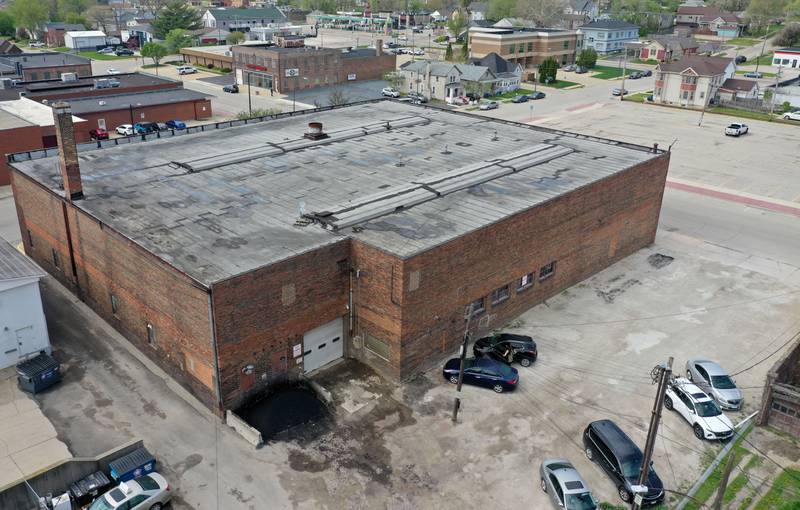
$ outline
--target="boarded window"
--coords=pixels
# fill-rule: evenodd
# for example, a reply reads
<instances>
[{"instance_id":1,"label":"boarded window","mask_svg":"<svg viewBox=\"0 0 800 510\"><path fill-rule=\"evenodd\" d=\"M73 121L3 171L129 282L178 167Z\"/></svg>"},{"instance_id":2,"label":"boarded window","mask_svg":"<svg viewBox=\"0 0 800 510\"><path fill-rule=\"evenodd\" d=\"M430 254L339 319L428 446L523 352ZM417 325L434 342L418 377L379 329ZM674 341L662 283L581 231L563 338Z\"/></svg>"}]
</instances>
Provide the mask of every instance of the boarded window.
<instances>
[{"instance_id":1,"label":"boarded window","mask_svg":"<svg viewBox=\"0 0 800 510\"><path fill-rule=\"evenodd\" d=\"M53 265L58 269L60 269L60 258L58 253L55 249L51 249L52 253Z\"/></svg>"},{"instance_id":2,"label":"boarded window","mask_svg":"<svg viewBox=\"0 0 800 510\"><path fill-rule=\"evenodd\" d=\"M149 323L147 323L146 327L148 344L155 348L156 345L156 333L155 329L153 325Z\"/></svg>"},{"instance_id":3,"label":"boarded window","mask_svg":"<svg viewBox=\"0 0 800 510\"><path fill-rule=\"evenodd\" d=\"M282 294L281 298L283 306L288 306L294 303L296 298L296 293L295 286L292 282L292 284L287 284L282 287Z\"/></svg>"},{"instance_id":4,"label":"boarded window","mask_svg":"<svg viewBox=\"0 0 800 510\"><path fill-rule=\"evenodd\" d=\"M409 273L409 291L411 292L416 290L419 288L420 278L420 271L416 270Z\"/></svg>"},{"instance_id":5,"label":"boarded window","mask_svg":"<svg viewBox=\"0 0 800 510\"><path fill-rule=\"evenodd\" d=\"M112 313L116 315L119 307L118 299L114 293L110 294L110 299L112 311Z\"/></svg>"},{"instance_id":6,"label":"boarded window","mask_svg":"<svg viewBox=\"0 0 800 510\"><path fill-rule=\"evenodd\" d=\"M388 343L375 337L368 333L365 336L364 344L367 350L387 361L389 361L390 357L390 348Z\"/></svg>"},{"instance_id":7,"label":"boarded window","mask_svg":"<svg viewBox=\"0 0 800 510\"><path fill-rule=\"evenodd\" d=\"M519 278L518 284L517 291L521 291L531 287L533 284L533 279L534 273L529 273Z\"/></svg>"}]
</instances>

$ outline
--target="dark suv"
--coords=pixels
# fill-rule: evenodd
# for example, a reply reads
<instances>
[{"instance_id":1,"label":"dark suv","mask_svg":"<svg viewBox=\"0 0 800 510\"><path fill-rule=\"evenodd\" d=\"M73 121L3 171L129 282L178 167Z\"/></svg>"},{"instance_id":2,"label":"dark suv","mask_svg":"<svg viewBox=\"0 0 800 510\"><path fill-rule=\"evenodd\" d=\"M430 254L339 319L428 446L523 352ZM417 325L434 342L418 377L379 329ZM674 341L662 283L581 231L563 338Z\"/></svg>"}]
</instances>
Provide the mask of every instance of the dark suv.
<instances>
[{"instance_id":1,"label":"dark suv","mask_svg":"<svg viewBox=\"0 0 800 510\"><path fill-rule=\"evenodd\" d=\"M631 503L633 498L632 486L638 485L643 455L638 446L611 420L599 420L589 424L583 434L583 442L587 458L600 465L610 478L615 482L619 496L625 503ZM663 483L651 466L649 470L647 486L649 491L643 496L642 505L653 505L661 503L664 499Z\"/></svg>"},{"instance_id":2,"label":"dark suv","mask_svg":"<svg viewBox=\"0 0 800 510\"><path fill-rule=\"evenodd\" d=\"M473 352L476 357L487 356L509 364L514 361L525 367L530 366L538 358L537 346L533 339L529 336L506 333L501 333L490 336L481 338L476 341L473 347Z\"/></svg>"}]
</instances>

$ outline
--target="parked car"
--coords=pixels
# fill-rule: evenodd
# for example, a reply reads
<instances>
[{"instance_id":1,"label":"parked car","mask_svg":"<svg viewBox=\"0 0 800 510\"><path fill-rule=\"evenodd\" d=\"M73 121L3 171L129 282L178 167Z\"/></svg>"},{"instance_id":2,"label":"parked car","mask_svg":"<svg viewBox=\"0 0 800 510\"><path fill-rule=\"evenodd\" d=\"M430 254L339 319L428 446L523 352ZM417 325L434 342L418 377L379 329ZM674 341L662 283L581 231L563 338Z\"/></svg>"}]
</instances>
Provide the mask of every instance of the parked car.
<instances>
[{"instance_id":1,"label":"parked car","mask_svg":"<svg viewBox=\"0 0 800 510\"><path fill-rule=\"evenodd\" d=\"M159 131L164 131L169 129L169 128L166 123L164 123L158 122L160 123L155 123Z\"/></svg>"},{"instance_id":2,"label":"parked car","mask_svg":"<svg viewBox=\"0 0 800 510\"><path fill-rule=\"evenodd\" d=\"M529 96L530 99L535 100L544 99L546 96L547 95L543 92L539 92L536 92Z\"/></svg>"},{"instance_id":3,"label":"parked car","mask_svg":"<svg viewBox=\"0 0 800 510\"><path fill-rule=\"evenodd\" d=\"M482 102L479 106L479 110L486 110L497 109L499 105L496 101L485 101L487 102Z\"/></svg>"},{"instance_id":4,"label":"parked car","mask_svg":"<svg viewBox=\"0 0 800 510\"><path fill-rule=\"evenodd\" d=\"M175 119L174 120L170 120L166 122L166 124L169 129L175 129L179 130L186 129L186 125L183 121Z\"/></svg>"},{"instance_id":5,"label":"parked car","mask_svg":"<svg viewBox=\"0 0 800 510\"><path fill-rule=\"evenodd\" d=\"M571 72L576 70L577 66L574 64L570 64L568 65L563 67L562 69L565 71Z\"/></svg>"},{"instance_id":6,"label":"parked car","mask_svg":"<svg viewBox=\"0 0 800 510\"><path fill-rule=\"evenodd\" d=\"M647 70L643 71L643 76L648 77L652 76L652 70Z\"/></svg>"},{"instance_id":7,"label":"parked car","mask_svg":"<svg viewBox=\"0 0 800 510\"><path fill-rule=\"evenodd\" d=\"M701 389L716 401L719 406L724 409L736 410L740 409L743 403L743 394L736 386L735 382L720 365L713 361L702 359L691 359L686 362L686 374L688 379L694 383Z\"/></svg>"},{"instance_id":8,"label":"parked car","mask_svg":"<svg viewBox=\"0 0 800 510\"><path fill-rule=\"evenodd\" d=\"M197 69L192 66L180 66L176 68L179 75L193 74L198 72Z\"/></svg>"},{"instance_id":9,"label":"parked car","mask_svg":"<svg viewBox=\"0 0 800 510\"><path fill-rule=\"evenodd\" d=\"M628 92L626 89L618 88L614 88L612 91L612 95L615 96L622 96L628 94Z\"/></svg>"},{"instance_id":10,"label":"parked car","mask_svg":"<svg viewBox=\"0 0 800 510\"><path fill-rule=\"evenodd\" d=\"M406 97L410 98L413 102L420 103L426 103L429 101L428 100L425 96L420 93L414 92L409 92Z\"/></svg>"},{"instance_id":11,"label":"parked car","mask_svg":"<svg viewBox=\"0 0 800 510\"><path fill-rule=\"evenodd\" d=\"M457 97L452 97L447 99L446 101L450 104L457 105L468 105L470 101L469 98L462 96L455 96Z\"/></svg>"},{"instance_id":12,"label":"parked car","mask_svg":"<svg viewBox=\"0 0 800 510\"><path fill-rule=\"evenodd\" d=\"M540 464L540 485L543 491L549 495L554 508L566 510L595 510L598 504L582 477L569 461L565 459L547 459Z\"/></svg>"},{"instance_id":13,"label":"parked car","mask_svg":"<svg viewBox=\"0 0 800 510\"><path fill-rule=\"evenodd\" d=\"M800 112L796 111L791 111L793 112L788 112L783 115L782 118L788 120L793 120L800 121Z\"/></svg>"},{"instance_id":14,"label":"parked car","mask_svg":"<svg viewBox=\"0 0 800 510\"><path fill-rule=\"evenodd\" d=\"M230 93L239 93L239 88L238 84L230 84L223 87L223 92Z\"/></svg>"},{"instance_id":15,"label":"parked car","mask_svg":"<svg viewBox=\"0 0 800 510\"><path fill-rule=\"evenodd\" d=\"M40 42L31 42L30 44L29 42L29 47L34 48L41 48L46 46L44 43Z\"/></svg>"},{"instance_id":16,"label":"parked car","mask_svg":"<svg viewBox=\"0 0 800 510\"><path fill-rule=\"evenodd\" d=\"M521 365L526 367L531 365L538 358L537 346L535 342L530 336L507 333L500 333L495 335L484 337L477 340L473 347L473 354L477 357L482 357L487 356L506 363L517 362Z\"/></svg>"},{"instance_id":17,"label":"parked car","mask_svg":"<svg viewBox=\"0 0 800 510\"><path fill-rule=\"evenodd\" d=\"M631 72L628 76L629 79L639 79L643 77L643 75L641 72L635 71L633 72Z\"/></svg>"},{"instance_id":18,"label":"parked car","mask_svg":"<svg viewBox=\"0 0 800 510\"><path fill-rule=\"evenodd\" d=\"M133 125L133 127L135 134L149 134L153 132L152 126L148 121L143 123L137 123Z\"/></svg>"},{"instance_id":19,"label":"parked car","mask_svg":"<svg viewBox=\"0 0 800 510\"><path fill-rule=\"evenodd\" d=\"M408 53L416 56L420 56L425 55L425 51L419 48L416 48L409 51L408 52Z\"/></svg>"},{"instance_id":20,"label":"parked car","mask_svg":"<svg viewBox=\"0 0 800 510\"><path fill-rule=\"evenodd\" d=\"M643 460L643 454L639 448L613 421L605 419L592 422L587 426L583 434L583 443L587 458L600 466L616 485L619 496L626 503L631 503L634 495L632 487L637 485ZM643 495L643 505L654 505L660 503L664 500L663 482L650 464L646 486L649 490Z\"/></svg>"},{"instance_id":21,"label":"parked car","mask_svg":"<svg viewBox=\"0 0 800 510\"><path fill-rule=\"evenodd\" d=\"M584 74L588 72L588 69L585 67L581 66L577 66L575 70L576 73L579 74Z\"/></svg>"},{"instance_id":22,"label":"parked car","mask_svg":"<svg viewBox=\"0 0 800 510\"><path fill-rule=\"evenodd\" d=\"M107 74L112 75L118 75L122 74L121 71L118 70L114 68L110 68L107 70Z\"/></svg>"},{"instance_id":23,"label":"parked car","mask_svg":"<svg viewBox=\"0 0 800 510\"><path fill-rule=\"evenodd\" d=\"M763 74L760 72L751 71L744 74L744 77L750 78L754 78L759 79L763 77Z\"/></svg>"},{"instance_id":24,"label":"parked car","mask_svg":"<svg viewBox=\"0 0 800 510\"><path fill-rule=\"evenodd\" d=\"M750 131L747 125L742 123L730 123L725 129L725 136L733 136L737 137L741 135L746 134Z\"/></svg>"},{"instance_id":25,"label":"parked car","mask_svg":"<svg viewBox=\"0 0 800 510\"><path fill-rule=\"evenodd\" d=\"M97 498L89 507L89 510L161 510L171 501L171 487L165 478L158 473L152 472L144 476L126 482L122 482L115 488Z\"/></svg>"},{"instance_id":26,"label":"parked car","mask_svg":"<svg viewBox=\"0 0 800 510\"><path fill-rule=\"evenodd\" d=\"M118 79L114 78L101 78L94 81L94 88L97 89L116 88L120 87L121 83Z\"/></svg>"},{"instance_id":27,"label":"parked car","mask_svg":"<svg viewBox=\"0 0 800 510\"><path fill-rule=\"evenodd\" d=\"M134 51L128 48L119 48L114 51L116 56L130 56L134 55Z\"/></svg>"},{"instance_id":28,"label":"parked car","mask_svg":"<svg viewBox=\"0 0 800 510\"><path fill-rule=\"evenodd\" d=\"M104 129L100 128L92 129L89 133L91 139L96 140L105 140L109 138L108 132Z\"/></svg>"},{"instance_id":29,"label":"parked car","mask_svg":"<svg viewBox=\"0 0 800 510\"><path fill-rule=\"evenodd\" d=\"M384 87L381 92L382 96L387 97L397 98L400 97L400 92L397 90L391 87Z\"/></svg>"},{"instance_id":30,"label":"parked car","mask_svg":"<svg viewBox=\"0 0 800 510\"><path fill-rule=\"evenodd\" d=\"M107 47L97 50L97 53L100 54L110 54L115 53L115 49L112 47Z\"/></svg>"},{"instance_id":31,"label":"parked car","mask_svg":"<svg viewBox=\"0 0 800 510\"><path fill-rule=\"evenodd\" d=\"M503 363L487 358L467 358L465 364L463 383L491 388L498 393L516 389L519 379L517 370ZM460 358L454 358L447 361L443 369L443 375L445 379L454 384L458 382L460 363Z\"/></svg>"},{"instance_id":32,"label":"parked car","mask_svg":"<svg viewBox=\"0 0 800 510\"><path fill-rule=\"evenodd\" d=\"M735 62L737 65L745 63L747 61L747 57L743 55L739 55L735 57Z\"/></svg>"},{"instance_id":33,"label":"parked car","mask_svg":"<svg viewBox=\"0 0 800 510\"><path fill-rule=\"evenodd\" d=\"M728 417L724 415L716 403L696 385L683 378L677 378L667 387L664 404L667 409L676 411L692 426L695 436L699 439L728 439L734 435L734 426Z\"/></svg>"},{"instance_id":34,"label":"parked car","mask_svg":"<svg viewBox=\"0 0 800 510\"><path fill-rule=\"evenodd\" d=\"M125 136L130 136L134 134L135 134L133 126L130 124L123 124L121 125L116 127L115 130L116 133Z\"/></svg>"},{"instance_id":35,"label":"parked car","mask_svg":"<svg viewBox=\"0 0 800 510\"><path fill-rule=\"evenodd\" d=\"M521 95L516 95L512 98L511 102L514 103L522 103L526 102L530 99L527 95L523 94Z\"/></svg>"}]
</instances>

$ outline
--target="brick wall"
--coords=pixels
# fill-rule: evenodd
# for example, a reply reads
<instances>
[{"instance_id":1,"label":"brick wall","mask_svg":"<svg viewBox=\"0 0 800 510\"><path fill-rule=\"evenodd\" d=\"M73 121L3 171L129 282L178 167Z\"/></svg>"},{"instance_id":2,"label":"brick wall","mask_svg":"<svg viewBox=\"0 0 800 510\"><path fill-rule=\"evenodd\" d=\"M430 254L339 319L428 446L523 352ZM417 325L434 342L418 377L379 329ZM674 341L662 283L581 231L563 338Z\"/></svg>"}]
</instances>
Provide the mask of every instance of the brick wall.
<instances>
[{"instance_id":1,"label":"brick wall","mask_svg":"<svg viewBox=\"0 0 800 510\"><path fill-rule=\"evenodd\" d=\"M143 107L137 107L133 109L133 119L131 119L131 111L127 109L96 113L83 113L79 115L86 120L85 126L80 128L86 132L97 127L99 119L104 119L109 131L122 124L128 124L140 122L165 122L172 119L187 120L202 120L212 116L211 104L210 100L199 100L197 101L187 101L163 105ZM76 125L76 132L80 129Z\"/></svg>"},{"instance_id":2,"label":"brick wall","mask_svg":"<svg viewBox=\"0 0 800 510\"><path fill-rule=\"evenodd\" d=\"M15 153L55 146L55 132L53 126L27 126L0 131L0 186L10 185L10 168L7 163L7 155ZM83 122L75 122L75 134L77 143L85 142L89 140L87 124Z\"/></svg>"},{"instance_id":3,"label":"brick wall","mask_svg":"<svg viewBox=\"0 0 800 510\"><path fill-rule=\"evenodd\" d=\"M375 80L381 80L385 74L395 71L396 63L396 56L389 54L382 54L379 56L357 57L348 57L342 58L342 69L343 81L347 81L348 75L356 74L356 81Z\"/></svg>"},{"instance_id":4,"label":"brick wall","mask_svg":"<svg viewBox=\"0 0 800 510\"><path fill-rule=\"evenodd\" d=\"M292 346L302 343L303 334L315 328L347 314L348 286L348 274L345 264L349 257L349 239L339 242L216 284L212 288L214 317L219 355L221 391L226 408L236 408L251 394L262 389L271 382L302 373L302 367L293 359ZM252 374L244 374L241 369L250 363L256 367Z\"/></svg>"},{"instance_id":5,"label":"brick wall","mask_svg":"<svg viewBox=\"0 0 800 510\"><path fill-rule=\"evenodd\" d=\"M656 159L475 232L405 261L402 327L402 356L398 370L403 378L456 348L463 332L465 308L474 300L485 296L487 310L474 319L472 330L479 334L501 327L508 321L534 305L593 274L654 241L668 165L669 154ZM510 297L497 305L491 305L491 292L508 284ZM543 281L538 280L539 269L552 261L556 262L555 274ZM533 286L517 293L519 278L533 272L535 276ZM419 282L417 290L409 290L415 270Z\"/></svg>"},{"instance_id":6,"label":"brick wall","mask_svg":"<svg viewBox=\"0 0 800 510\"><path fill-rule=\"evenodd\" d=\"M91 64L87 63L88 64L62 65L49 67L29 68L23 68L22 75L24 81L34 81L60 78L61 74L66 73L74 72L80 77L85 77L92 76Z\"/></svg>"},{"instance_id":7,"label":"brick wall","mask_svg":"<svg viewBox=\"0 0 800 510\"><path fill-rule=\"evenodd\" d=\"M208 292L197 283L170 267L84 212L69 204L12 168L12 183L25 250L35 261L84 301L99 315L132 342L135 346L212 409L215 399L214 358L208 307ZM65 218L68 219L77 274L73 274ZM155 339L153 345L148 342L147 323L154 327ZM116 313L112 308L112 293L116 301Z\"/></svg>"}]
</instances>

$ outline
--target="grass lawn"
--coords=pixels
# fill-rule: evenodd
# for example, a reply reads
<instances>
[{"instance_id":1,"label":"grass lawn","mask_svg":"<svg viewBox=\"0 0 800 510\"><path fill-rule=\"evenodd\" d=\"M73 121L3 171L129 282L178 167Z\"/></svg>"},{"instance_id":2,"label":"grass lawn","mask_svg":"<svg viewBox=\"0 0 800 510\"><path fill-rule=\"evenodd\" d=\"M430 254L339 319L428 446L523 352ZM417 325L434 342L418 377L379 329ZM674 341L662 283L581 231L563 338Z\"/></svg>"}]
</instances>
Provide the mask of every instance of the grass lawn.
<instances>
[{"instance_id":1,"label":"grass lawn","mask_svg":"<svg viewBox=\"0 0 800 510\"><path fill-rule=\"evenodd\" d=\"M798 508L800 505L800 496L797 495L800 491L800 470L790 469L786 469L775 479L770 489L760 501L755 505L754 510L777 510L785 508Z\"/></svg>"},{"instance_id":2,"label":"grass lawn","mask_svg":"<svg viewBox=\"0 0 800 510\"><path fill-rule=\"evenodd\" d=\"M570 87L575 86L579 86L580 84L564 80L559 80L552 83L547 84L543 83L539 83L539 86L554 88L561 89Z\"/></svg>"},{"instance_id":3,"label":"grass lawn","mask_svg":"<svg viewBox=\"0 0 800 510\"><path fill-rule=\"evenodd\" d=\"M760 40L753 38L748 38L741 37L732 39L724 42L727 44L738 46L751 46L764 42Z\"/></svg>"},{"instance_id":4,"label":"grass lawn","mask_svg":"<svg viewBox=\"0 0 800 510\"><path fill-rule=\"evenodd\" d=\"M761 56L756 59L747 60L744 65L756 65L754 64L763 65L771 65L773 59L771 54Z\"/></svg>"},{"instance_id":5,"label":"grass lawn","mask_svg":"<svg viewBox=\"0 0 800 510\"><path fill-rule=\"evenodd\" d=\"M523 89L517 89L517 90L493 96L487 99L496 100L511 99L515 96L520 95L529 95L535 93L531 90Z\"/></svg>"},{"instance_id":6,"label":"grass lawn","mask_svg":"<svg viewBox=\"0 0 800 510\"><path fill-rule=\"evenodd\" d=\"M84 51L76 53L77 55L88 58L96 60L127 60L135 58L134 56L117 56L114 54L102 54L97 52L89 51Z\"/></svg>"},{"instance_id":7,"label":"grass lawn","mask_svg":"<svg viewBox=\"0 0 800 510\"><path fill-rule=\"evenodd\" d=\"M644 102L646 97L653 94L653 90L629 95L625 96L624 100L627 101L642 103Z\"/></svg>"},{"instance_id":8,"label":"grass lawn","mask_svg":"<svg viewBox=\"0 0 800 510\"><path fill-rule=\"evenodd\" d=\"M657 61L659 60L651 59L644 60L638 58L631 60L631 62L640 64L653 65L657 65L661 62Z\"/></svg>"},{"instance_id":9,"label":"grass lawn","mask_svg":"<svg viewBox=\"0 0 800 510\"><path fill-rule=\"evenodd\" d=\"M623 71L622 67L600 66L596 66L589 71L593 73L591 77L602 79L613 79L621 77ZM631 70L627 70L627 74L630 74Z\"/></svg>"},{"instance_id":10,"label":"grass lawn","mask_svg":"<svg viewBox=\"0 0 800 510\"><path fill-rule=\"evenodd\" d=\"M65 52L69 52L70 50L70 48L64 47L58 47L54 48L49 48L48 51Z\"/></svg>"},{"instance_id":11,"label":"grass lawn","mask_svg":"<svg viewBox=\"0 0 800 510\"><path fill-rule=\"evenodd\" d=\"M159 67L166 67L166 64L162 63L158 64L154 64L150 63L152 64L147 64L140 66L144 69L149 69Z\"/></svg>"},{"instance_id":12,"label":"grass lawn","mask_svg":"<svg viewBox=\"0 0 800 510\"><path fill-rule=\"evenodd\" d=\"M756 112L725 107L721 107L715 106L716 107L711 107L706 110L707 112L734 116L736 117L756 120L771 121L776 120L767 113L761 112Z\"/></svg>"},{"instance_id":13,"label":"grass lawn","mask_svg":"<svg viewBox=\"0 0 800 510\"><path fill-rule=\"evenodd\" d=\"M226 75L231 73L231 70L227 69L216 68L211 68L198 64L184 64L180 64L181 65L191 65L197 69L200 70L221 75Z\"/></svg>"},{"instance_id":14,"label":"grass lawn","mask_svg":"<svg viewBox=\"0 0 800 510\"><path fill-rule=\"evenodd\" d=\"M763 76L764 77L775 77L776 75L775 73L759 71ZM736 73L738 75L743 75L747 73L752 71L741 70L737 70Z\"/></svg>"},{"instance_id":15,"label":"grass lawn","mask_svg":"<svg viewBox=\"0 0 800 510\"><path fill-rule=\"evenodd\" d=\"M693 499L685 506L685 510L700 510L701 507L699 503L705 503L714 498L722 478L723 471L727 463L730 453L729 452L700 487L695 494ZM750 431L748 430L740 437L737 440L731 451L735 453L738 461L750 452L740 445ZM730 484L725 494L731 490Z\"/></svg>"}]
</instances>

